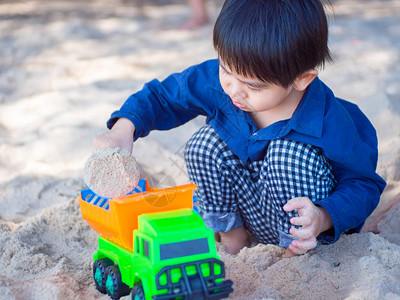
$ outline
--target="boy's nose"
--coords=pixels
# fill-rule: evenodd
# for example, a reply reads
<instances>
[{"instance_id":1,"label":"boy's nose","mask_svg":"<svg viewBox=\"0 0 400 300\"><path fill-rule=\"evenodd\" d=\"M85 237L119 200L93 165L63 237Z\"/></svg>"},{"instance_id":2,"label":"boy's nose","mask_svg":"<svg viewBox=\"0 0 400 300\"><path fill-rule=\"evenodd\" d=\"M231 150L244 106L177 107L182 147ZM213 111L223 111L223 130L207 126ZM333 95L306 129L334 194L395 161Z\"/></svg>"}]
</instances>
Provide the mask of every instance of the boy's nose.
<instances>
[{"instance_id":1,"label":"boy's nose","mask_svg":"<svg viewBox=\"0 0 400 300\"><path fill-rule=\"evenodd\" d=\"M243 85L244 84L236 80L232 80L229 85L229 92L230 96L236 99L240 99L245 97L245 93Z\"/></svg>"}]
</instances>

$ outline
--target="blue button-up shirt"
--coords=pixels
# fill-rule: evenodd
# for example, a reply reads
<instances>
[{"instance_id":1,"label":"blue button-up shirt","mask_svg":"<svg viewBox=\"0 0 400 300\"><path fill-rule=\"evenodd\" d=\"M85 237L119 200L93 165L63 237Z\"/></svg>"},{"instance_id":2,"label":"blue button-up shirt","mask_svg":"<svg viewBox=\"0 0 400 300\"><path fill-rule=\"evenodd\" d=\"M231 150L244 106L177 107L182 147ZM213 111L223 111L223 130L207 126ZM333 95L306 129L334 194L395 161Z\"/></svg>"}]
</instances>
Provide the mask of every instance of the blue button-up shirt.
<instances>
[{"instance_id":1,"label":"blue button-up shirt","mask_svg":"<svg viewBox=\"0 0 400 300\"><path fill-rule=\"evenodd\" d=\"M327 198L317 203L326 209L332 220L334 227L334 233L330 241L336 241L341 234L351 229L360 230L366 219L376 207L385 185L384 180L376 173L377 155L377 138L375 129L367 118L356 105L335 97L333 93L318 77L311 83L291 119L279 121L265 128L258 130L249 113L241 110L235 106L220 85L217 60L211 60L189 68L182 72L170 75L163 81L154 80L146 84L142 90L130 96L120 109L112 114L107 126L111 128L118 118L123 117L132 121L136 128L134 139L146 136L153 129L166 130L179 126L199 115L207 115L207 123L211 124L215 130L237 156L244 161L262 160L269 141L275 139L289 139L313 145L320 148L331 164L337 184L335 191Z\"/></svg>"}]
</instances>

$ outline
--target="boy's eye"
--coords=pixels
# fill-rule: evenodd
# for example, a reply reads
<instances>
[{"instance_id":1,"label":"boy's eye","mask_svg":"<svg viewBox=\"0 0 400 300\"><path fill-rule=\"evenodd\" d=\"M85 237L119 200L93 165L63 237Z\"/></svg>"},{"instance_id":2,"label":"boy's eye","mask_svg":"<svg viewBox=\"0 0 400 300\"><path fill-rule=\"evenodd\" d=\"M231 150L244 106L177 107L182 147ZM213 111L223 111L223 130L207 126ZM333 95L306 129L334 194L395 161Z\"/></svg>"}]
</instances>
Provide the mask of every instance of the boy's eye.
<instances>
[{"instance_id":1,"label":"boy's eye","mask_svg":"<svg viewBox=\"0 0 400 300\"><path fill-rule=\"evenodd\" d=\"M261 91L261 88L254 87L249 85L247 85L248 89L252 91L258 92Z\"/></svg>"},{"instance_id":2,"label":"boy's eye","mask_svg":"<svg viewBox=\"0 0 400 300\"><path fill-rule=\"evenodd\" d=\"M229 74L225 69L221 67L220 70L221 73L224 74Z\"/></svg>"}]
</instances>

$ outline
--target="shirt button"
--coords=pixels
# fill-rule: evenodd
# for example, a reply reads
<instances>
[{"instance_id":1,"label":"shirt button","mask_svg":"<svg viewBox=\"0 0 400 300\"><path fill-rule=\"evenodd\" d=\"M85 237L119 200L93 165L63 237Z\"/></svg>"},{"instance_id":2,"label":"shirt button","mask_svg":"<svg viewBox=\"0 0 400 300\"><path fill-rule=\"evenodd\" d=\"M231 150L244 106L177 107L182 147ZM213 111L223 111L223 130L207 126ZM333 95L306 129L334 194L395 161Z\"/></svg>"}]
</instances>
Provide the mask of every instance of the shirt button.
<instances>
[{"instance_id":1,"label":"shirt button","mask_svg":"<svg viewBox=\"0 0 400 300\"><path fill-rule=\"evenodd\" d=\"M254 135L252 136L255 136L259 134L256 132L252 134Z\"/></svg>"}]
</instances>

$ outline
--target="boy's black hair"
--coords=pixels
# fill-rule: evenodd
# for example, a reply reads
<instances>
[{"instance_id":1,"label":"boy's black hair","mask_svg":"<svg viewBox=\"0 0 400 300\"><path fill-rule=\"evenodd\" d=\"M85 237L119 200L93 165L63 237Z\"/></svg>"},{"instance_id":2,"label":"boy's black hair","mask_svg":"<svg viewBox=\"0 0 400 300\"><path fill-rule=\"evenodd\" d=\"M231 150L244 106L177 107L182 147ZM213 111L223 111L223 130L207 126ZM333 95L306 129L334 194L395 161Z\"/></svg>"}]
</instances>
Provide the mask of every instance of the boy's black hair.
<instances>
[{"instance_id":1,"label":"boy's black hair","mask_svg":"<svg viewBox=\"0 0 400 300\"><path fill-rule=\"evenodd\" d=\"M300 75L307 70L324 66L325 62L331 60L328 44L328 29L327 20L322 3L318 0L226 0L214 27L213 39L214 47L218 53L220 60L230 69L240 75L287 87Z\"/></svg>"}]
</instances>

